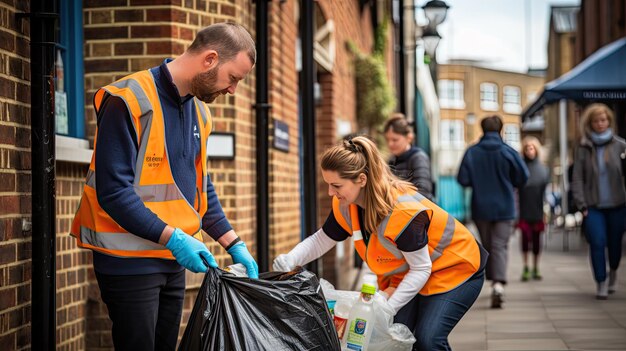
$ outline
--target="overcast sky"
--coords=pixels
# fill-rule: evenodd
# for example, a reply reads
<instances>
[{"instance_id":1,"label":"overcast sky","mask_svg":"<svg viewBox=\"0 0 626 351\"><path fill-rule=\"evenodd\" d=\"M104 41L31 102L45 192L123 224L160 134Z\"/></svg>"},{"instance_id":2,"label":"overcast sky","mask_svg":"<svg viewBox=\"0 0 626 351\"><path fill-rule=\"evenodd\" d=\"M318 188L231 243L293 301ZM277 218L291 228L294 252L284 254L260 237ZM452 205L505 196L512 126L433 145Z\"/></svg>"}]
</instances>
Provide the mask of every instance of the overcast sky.
<instances>
[{"instance_id":1,"label":"overcast sky","mask_svg":"<svg viewBox=\"0 0 626 351\"><path fill-rule=\"evenodd\" d=\"M519 72L525 72L529 66L533 68L545 68L547 64L547 46L550 6L555 5L580 5L580 0L445 0L450 7L446 20L437 28L442 37L437 53L438 62L443 63L452 58L477 59L486 61L485 66L494 68ZM421 8L418 12L418 20L426 23ZM417 0L418 6L423 6L428 0ZM530 17L526 15L529 8Z\"/></svg>"}]
</instances>

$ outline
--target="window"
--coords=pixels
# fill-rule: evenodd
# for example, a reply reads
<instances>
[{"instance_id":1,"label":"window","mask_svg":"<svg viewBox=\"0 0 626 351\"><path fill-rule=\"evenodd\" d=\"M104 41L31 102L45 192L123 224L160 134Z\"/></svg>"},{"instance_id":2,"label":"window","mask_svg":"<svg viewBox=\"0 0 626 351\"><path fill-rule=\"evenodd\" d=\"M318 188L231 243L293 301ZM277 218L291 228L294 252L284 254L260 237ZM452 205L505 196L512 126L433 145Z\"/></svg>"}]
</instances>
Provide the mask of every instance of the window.
<instances>
[{"instance_id":1,"label":"window","mask_svg":"<svg viewBox=\"0 0 626 351\"><path fill-rule=\"evenodd\" d=\"M499 109L498 98L498 88L496 84L492 83L480 83L480 105L482 110L489 111L496 111Z\"/></svg>"},{"instance_id":2,"label":"window","mask_svg":"<svg viewBox=\"0 0 626 351\"><path fill-rule=\"evenodd\" d=\"M440 127L440 143L443 148L453 148L462 149L465 147L464 126L464 120L441 120Z\"/></svg>"},{"instance_id":3,"label":"window","mask_svg":"<svg viewBox=\"0 0 626 351\"><path fill-rule=\"evenodd\" d=\"M60 6L60 18L58 30L60 42L57 46L56 63L57 80L55 89L56 133L77 138L84 138L84 77L83 54L83 15L82 0L57 0Z\"/></svg>"},{"instance_id":4,"label":"window","mask_svg":"<svg viewBox=\"0 0 626 351\"><path fill-rule=\"evenodd\" d=\"M516 124L512 124L504 124L503 129L504 134L503 137L503 141L509 145L516 150L521 150L520 135L520 126Z\"/></svg>"},{"instance_id":5,"label":"window","mask_svg":"<svg viewBox=\"0 0 626 351\"><path fill-rule=\"evenodd\" d=\"M520 114L522 110L521 105L521 92L519 87L515 86L503 86L503 108L504 112L512 114Z\"/></svg>"},{"instance_id":6,"label":"window","mask_svg":"<svg viewBox=\"0 0 626 351\"><path fill-rule=\"evenodd\" d=\"M441 108L458 109L464 109L465 107L464 95L463 86L463 81L459 80L444 80L438 80L439 103Z\"/></svg>"},{"instance_id":7,"label":"window","mask_svg":"<svg viewBox=\"0 0 626 351\"><path fill-rule=\"evenodd\" d=\"M531 103L535 101L537 97L538 92L536 91L531 91L527 93L527 97L526 101L527 103Z\"/></svg>"}]
</instances>

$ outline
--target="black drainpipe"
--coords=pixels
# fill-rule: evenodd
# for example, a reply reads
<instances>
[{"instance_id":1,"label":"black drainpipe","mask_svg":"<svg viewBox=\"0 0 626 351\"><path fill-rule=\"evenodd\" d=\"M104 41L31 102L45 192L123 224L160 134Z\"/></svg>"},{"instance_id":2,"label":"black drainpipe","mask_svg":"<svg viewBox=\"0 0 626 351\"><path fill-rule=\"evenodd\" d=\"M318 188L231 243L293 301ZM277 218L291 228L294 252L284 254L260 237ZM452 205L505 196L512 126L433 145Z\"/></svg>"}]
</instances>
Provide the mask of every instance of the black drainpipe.
<instances>
[{"instance_id":1,"label":"black drainpipe","mask_svg":"<svg viewBox=\"0 0 626 351\"><path fill-rule=\"evenodd\" d=\"M302 0L301 13L300 17L301 25L302 67L301 75L302 103L303 134L304 164L303 180L304 192L304 227L306 236L310 236L318 229L317 224L317 183L316 176L317 172L316 155L316 121L314 101L315 63L313 57L314 8L313 0ZM318 271L317 261L313 261L307 268L316 274Z\"/></svg>"},{"instance_id":2,"label":"black drainpipe","mask_svg":"<svg viewBox=\"0 0 626 351\"><path fill-rule=\"evenodd\" d=\"M257 194L257 259L260 272L265 272L269 270L269 171L268 163L269 157L269 126L268 122L270 105L268 99L268 4L270 0L257 0L256 5L256 47L257 51L256 72L256 102L254 106L256 110L256 170L257 176L256 180Z\"/></svg>"},{"instance_id":3,"label":"black drainpipe","mask_svg":"<svg viewBox=\"0 0 626 351\"><path fill-rule=\"evenodd\" d=\"M31 0L30 13L17 14L18 20L27 16L30 20L31 122L31 143L32 249L31 314L31 349L36 350L56 350L56 298L55 275L56 271L55 224L56 211L55 200L55 148L54 115L55 70L56 22L59 16L56 1L40 0Z\"/></svg>"}]
</instances>

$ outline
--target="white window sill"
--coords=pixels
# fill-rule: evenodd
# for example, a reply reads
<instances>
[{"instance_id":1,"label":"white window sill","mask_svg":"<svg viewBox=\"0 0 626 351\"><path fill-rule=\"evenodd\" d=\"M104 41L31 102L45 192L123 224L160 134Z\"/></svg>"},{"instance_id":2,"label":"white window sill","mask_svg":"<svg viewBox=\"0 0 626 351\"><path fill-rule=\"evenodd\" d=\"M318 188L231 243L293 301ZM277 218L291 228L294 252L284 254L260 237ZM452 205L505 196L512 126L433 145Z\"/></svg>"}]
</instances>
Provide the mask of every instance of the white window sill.
<instances>
[{"instance_id":1,"label":"white window sill","mask_svg":"<svg viewBox=\"0 0 626 351\"><path fill-rule=\"evenodd\" d=\"M91 161L93 150L89 148L89 141L87 140L64 136L56 134L55 143L56 161L63 161L85 164L89 164Z\"/></svg>"},{"instance_id":2,"label":"white window sill","mask_svg":"<svg viewBox=\"0 0 626 351\"><path fill-rule=\"evenodd\" d=\"M460 110L465 109L465 102L462 100L440 100L440 108L447 109L455 109Z\"/></svg>"},{"instance_id":3,"label":"white window sill","mask_svg":"<svg viewBox=\"0 0 626 351\"><path fill-rule=\"evenodd\" d=\"M505 113L514 114L520 114L522 111L522 109L520 105L518 104L505 103L504 105L503 103L503 110Z\"/></svg>"}]
</instances>

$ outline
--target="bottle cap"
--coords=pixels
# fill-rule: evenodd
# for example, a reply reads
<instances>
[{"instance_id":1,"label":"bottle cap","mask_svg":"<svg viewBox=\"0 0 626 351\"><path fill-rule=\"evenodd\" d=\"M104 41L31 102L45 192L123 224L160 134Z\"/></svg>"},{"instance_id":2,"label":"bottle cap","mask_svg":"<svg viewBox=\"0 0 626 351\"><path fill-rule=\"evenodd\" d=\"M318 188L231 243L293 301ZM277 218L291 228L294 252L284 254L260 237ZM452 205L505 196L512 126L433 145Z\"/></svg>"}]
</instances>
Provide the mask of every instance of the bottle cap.
<instances>
[{"instance_id":1,"label":"bottle cap","mask_svg":"<svg viewBox=\"0 0 626 351\"><path fill-rule=\"evenodd\" d=\"M376 275L371 273L367 273L363 275L362 280L362 284L367 284L377 287L378 284Z\"/></svg>"},{"instance_id":2,"label":"bottle cap","mask_svg":"<svg viewBox=\"0 0 626 351\"><path fill-rule=\"evenodd\" d=\"M362 293L371 294L371 295L375 294L376 290L376 288L375 286L370 284L364 283L362 286L361 291Z\"/></svg>"}]
</instances>

